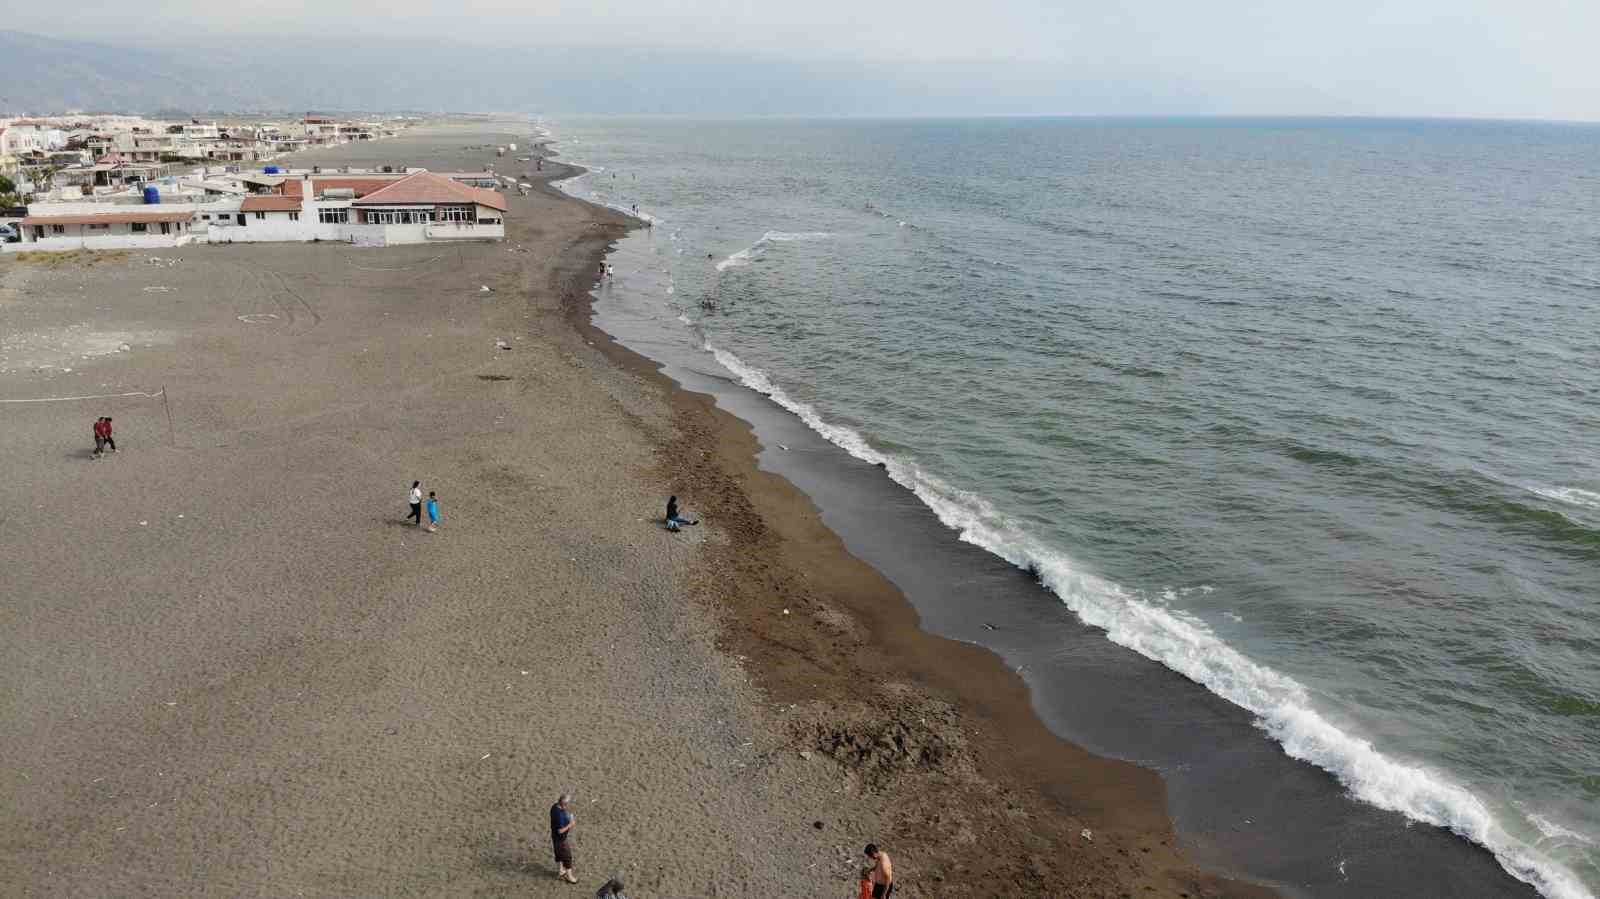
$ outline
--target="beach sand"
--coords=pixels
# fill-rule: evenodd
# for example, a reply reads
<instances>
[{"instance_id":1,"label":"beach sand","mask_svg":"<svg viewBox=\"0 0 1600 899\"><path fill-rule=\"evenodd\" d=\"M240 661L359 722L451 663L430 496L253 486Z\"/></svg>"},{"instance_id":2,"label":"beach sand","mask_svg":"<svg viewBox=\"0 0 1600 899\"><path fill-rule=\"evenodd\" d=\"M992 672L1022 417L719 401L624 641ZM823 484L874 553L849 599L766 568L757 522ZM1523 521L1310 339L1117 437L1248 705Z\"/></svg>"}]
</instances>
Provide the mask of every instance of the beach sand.
<instances>
[{"instance_id":1,"label":"beach sand","mask_svg":"<svg viewBox=\"0 0 1600 899\"><path fill-rule=\"evenodd\" d=\"M605 249L633 223L624 216L544 190L511 199L505 243L387 248L264 244L0 263L0 571L5 571L0 623L0 893L7 895L426 896L579 895L619 871L635 896L853 896L862 843L875 839L896 856L900 896L1243 896L1265 891L1196 871L1176 847L1157 774L1093 756L1051 735L1032 714L1025 687L988 651L926 635L895 588L844 550L799 491L757 467L746 426L672 383L588 324L588 294ZM522 169L491 146L528 137L480 120L417 130L387 142L300 154L292 164L397 162L441 169ZM578 887L554 879L546 810L561 791L575 793ZM434 535L403 522L411 480L438 492L444 523ZM91 462L90 423L111 414L120 452ZM668 492L705 524L673 534L659 524Z\"/></svg>"}]
</instances>

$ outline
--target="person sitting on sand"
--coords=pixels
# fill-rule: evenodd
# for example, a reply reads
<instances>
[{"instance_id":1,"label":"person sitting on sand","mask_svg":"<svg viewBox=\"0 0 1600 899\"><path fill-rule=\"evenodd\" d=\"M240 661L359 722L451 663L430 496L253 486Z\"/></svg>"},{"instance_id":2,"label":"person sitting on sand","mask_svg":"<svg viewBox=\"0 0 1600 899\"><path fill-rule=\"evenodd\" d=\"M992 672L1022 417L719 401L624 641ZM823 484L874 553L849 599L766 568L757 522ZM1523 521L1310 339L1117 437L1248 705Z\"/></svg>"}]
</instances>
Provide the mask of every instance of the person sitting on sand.
<instances>
[{"instance_id":1,"label":"person sitting on sand","mask_svg":"<svg viewBox=\"0 0 1600 899\"><path fill-rule=\"evenodd\" d=\"M678 510L677 498L674 494L668 499L665 521L667 529L671 531L677 531L682 525L699 525L699 520L690 520L680 517Z\"/></svg>"},{"instance_id":2,"label":"person sitting on sand","mask_svg":"<svg viewBox=\"0 0 1600 899\"><path fill-rule=\"evenodd\" d=\"M628 899L623 892L624 884L621 876L613 876L595 893L596 899Z\"/></svg>"},{"instance_id":3,"label":"person sitting on sand","mask_svg":"<svg viewBox=\"0 0 1600 899\"><path fill-rule=\"evenodd\" d=\"M551 835L554 855L558 866L558 878L573 884L578 883L573 867L573 859L571 833L575 823L571 808L572 797L568 794L562 794L550 811Z\"/></svg>"},{"instance_id":4,"label":"person sitting on sand","mask_svg":"<svg viewBox=\"0 0 1600 899\"><path fill-rule=\"evenodd\" d=\"M884 852L876 844L868 843L864 850L864 854L873 864L870 876L873 899L888 899L892 896L894 889L893 865L888 853Z\"/></svg>"},{"instance_id":5,"label":"person sitting on sand","mask_svg":"<svg viewBox=\"0 0 1600 899\"><path fill-rule=\"evenodd\" d=\"M859 889L857 899L872 899L873 885L871 881L871 877L874 867L867 867L860 870Z\"/></svg>"}]
</instances>

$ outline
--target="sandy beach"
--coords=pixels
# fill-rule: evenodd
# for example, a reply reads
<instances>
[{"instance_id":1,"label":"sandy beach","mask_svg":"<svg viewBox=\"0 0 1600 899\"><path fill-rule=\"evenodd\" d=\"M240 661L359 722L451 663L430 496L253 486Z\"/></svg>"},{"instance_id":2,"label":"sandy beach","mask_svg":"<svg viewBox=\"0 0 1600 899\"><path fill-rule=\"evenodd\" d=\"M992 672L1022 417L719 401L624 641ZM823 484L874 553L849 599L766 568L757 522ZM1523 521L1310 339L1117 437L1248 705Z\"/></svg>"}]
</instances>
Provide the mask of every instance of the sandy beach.
<instances>
[{"instance_id":1,"label":"sandy beach","mask_svg":"<svg viewBox=\"0 0 1600 899\"><path fill-rule=\"evenodd\" d=\"M0 894L22 896L577 896L621 872L633 897L854 896L862 843L874 839L895 855L898 896L1255 896L1267 891L1195 869L1177 846L1156 773L1092 755L1055 737L1034 717L1024 685L987 650L926 635L895 587L847 552L800 492L754 465L755 441L743 423L672 383L589 324L589 291L607 246L636 222L543 188L510 200L505 243L386 248L265 244L0 261L0 571L0 726ZM519 168L492 147L528 134L482 120L418 129L394 140L302 154L289 164L417 164L436 169ZM575 793L578 887L554 879L546 812L561 791ZM438 492L444 525L433 535L404 522L410 482ZM92 462L91 422L112 415L119 452ZM659 522L670 492L704 525L671 534Z\"/></svg>"}]
</instances>

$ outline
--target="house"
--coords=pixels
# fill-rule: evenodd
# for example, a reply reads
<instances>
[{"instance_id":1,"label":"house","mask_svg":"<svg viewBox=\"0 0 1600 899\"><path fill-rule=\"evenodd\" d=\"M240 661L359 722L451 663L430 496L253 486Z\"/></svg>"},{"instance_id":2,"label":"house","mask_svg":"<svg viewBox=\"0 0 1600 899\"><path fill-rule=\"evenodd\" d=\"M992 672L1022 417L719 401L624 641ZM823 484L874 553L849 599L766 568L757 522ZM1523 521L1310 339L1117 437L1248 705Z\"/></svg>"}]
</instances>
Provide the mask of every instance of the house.
<instances>
[{"instance_id":1,"label":"house","mask_svg":"<svg viewBox=\"0 0 1600 899\"><path fill-rule=\"evenodd\" d=\"M507 207L505 198L494 191L468 186L445 176L425 171L418 171L353 201L363 224L447 224L453 227L476 226L500 229L493 237L503 238L503 217Z\"/></svg>"},{"instance_id":2,"label":"house","mask_svg":"<svg viewBox=\"0 0 1600 899\"><path fill-rule=\"evenodd\" d=\"M506 198L493 191L470 187L435 173L420 170L409 173L342 173L326 176L315 173L282 181L276 194L248 196L235 209L208 206L199 211L200 225L206 227L206 239L212 243L328 240L375 246L454 240L503 240ZM251 183L257 185L261 179L251 176Z\"/></svg>"},{"instance_id":3,"label":"house","mask_svg":"<svg viewBox=\"0 0 1600 899\"><path fill-rule=\"evenodd\" d=\"M88 166L75 166L62 169L55 174L55 183L59 186L76 186L88 191L98 188L120 189L128 186L141 184L168 176L171 172L167 165L156 163L137 163L128 161L117 155L109 155Z\"/></svg>"},{"instance_id":4,"label":"house","mask_svg":"<svg viewBox=\"0 0 1600 899\"><path fill-rule=\"evenodd\" d=\"M192 240L191 228L194 211L193 206L141 206L86 203L33 204L21 222L23 243L9 246L30 250L125 249L163 248L179 246Z\"/></svg>"},{"instance_id":5,"label":"house","mask_svg":"<svg viewBox=\"0 0 1600 899\"><path fill-rule=\"evenodd\" d=\"M420 169L409 172L341 172L325 176L315 172L281 174L210 172L202 169L184 177L165 179L159 187L161 203L143 205L138 181L121 191L102 185L94 202L44 202L31 205L23 222L23 243L5 248L50 250L151 248L177 246L197 240L213 243L333 241L372 246L467 240L502 240L507 201L501 194ZM119 167L146 168L125 163L104 163L71 171L77 181L93 188L95 176L114 176Z\"/></svg>"}]
</instances>

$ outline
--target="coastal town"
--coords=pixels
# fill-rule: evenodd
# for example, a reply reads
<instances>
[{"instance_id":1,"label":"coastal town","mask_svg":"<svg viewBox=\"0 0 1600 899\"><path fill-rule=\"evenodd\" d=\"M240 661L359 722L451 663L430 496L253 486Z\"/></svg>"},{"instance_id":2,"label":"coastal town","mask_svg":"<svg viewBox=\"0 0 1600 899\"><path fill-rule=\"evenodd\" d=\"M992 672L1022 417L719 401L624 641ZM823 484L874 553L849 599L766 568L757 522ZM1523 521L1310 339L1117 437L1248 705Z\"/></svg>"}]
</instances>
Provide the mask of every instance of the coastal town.
<instances>
[{"instance_id":1,"label":"coastal town","mask_svg":"<svg viewBox=\"0 0 1600 899\"><path fill-rule=\"evenodd\" d=\"M308 113L298 122L161 121L130 116L60 117L0 120L0 228L0 251L167 249L193 243L303 242L332 241L368 246L505 238L505 192L528 192L530 184L492 171L436 172L398 163L372 169L289 165L288 158L300 151L392 138L417 122L405 116L363 122ZM501 156L518 148L511 143L495 148Z\"/></svg>"}]
</instances>

